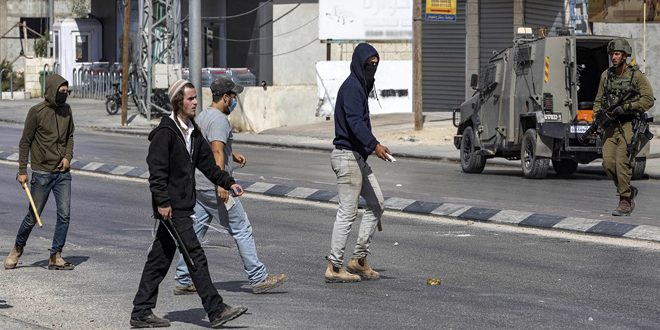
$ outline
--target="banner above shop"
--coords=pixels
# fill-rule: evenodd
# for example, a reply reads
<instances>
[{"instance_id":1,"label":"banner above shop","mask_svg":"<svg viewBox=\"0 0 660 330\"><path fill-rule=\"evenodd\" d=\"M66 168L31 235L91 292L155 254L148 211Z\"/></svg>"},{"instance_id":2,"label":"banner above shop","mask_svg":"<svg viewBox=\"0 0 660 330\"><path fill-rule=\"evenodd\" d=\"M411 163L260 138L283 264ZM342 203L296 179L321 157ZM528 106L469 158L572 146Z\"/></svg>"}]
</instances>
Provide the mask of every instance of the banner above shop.
<instances>
[{"instance_id":1,"label":"banner above shop","mask_svg":"<svg viewBox=\"0 0 660 330\"><path fill-rule=\"evenodd\" d=\"M412 40L412 17L413 1L407 0L319 0L319 39L327 41L361 41L378 40L393 41Z\"/></svg>"}]
</instances>

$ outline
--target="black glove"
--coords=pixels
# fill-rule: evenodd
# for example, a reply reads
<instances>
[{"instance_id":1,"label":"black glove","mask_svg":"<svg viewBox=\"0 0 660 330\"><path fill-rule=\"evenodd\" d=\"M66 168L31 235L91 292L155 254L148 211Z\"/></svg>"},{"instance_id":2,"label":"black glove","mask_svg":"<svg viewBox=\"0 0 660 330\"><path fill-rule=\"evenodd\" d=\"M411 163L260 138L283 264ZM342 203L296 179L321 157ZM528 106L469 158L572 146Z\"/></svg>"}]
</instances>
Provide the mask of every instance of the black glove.
<instances>
[{"instance_id":1,"label":"black glove","mask_svg":"<svg viewBox=\"0 0 660 330\"><path fill-rule=\"evenodd\" d=\"M612 114L615 116L617 116L624 115L626 112L622 106L617 106L612 110Z\"/></svg>"}]
</instances>

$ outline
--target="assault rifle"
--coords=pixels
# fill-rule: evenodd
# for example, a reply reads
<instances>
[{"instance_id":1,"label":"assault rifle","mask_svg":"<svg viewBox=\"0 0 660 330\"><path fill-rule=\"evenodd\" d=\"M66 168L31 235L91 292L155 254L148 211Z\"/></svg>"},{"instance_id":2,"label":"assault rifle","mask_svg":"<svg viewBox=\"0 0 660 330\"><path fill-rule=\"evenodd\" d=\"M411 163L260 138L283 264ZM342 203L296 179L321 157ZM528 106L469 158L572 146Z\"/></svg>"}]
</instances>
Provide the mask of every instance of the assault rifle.
<instances>
[{"instance_id":1,"label":"assault rifle","mask_svg":"<svg viewBox=\"0 0 660 330\"><path fill-rule=\"evenodd\" d=\"M653 135L648 128L649 123L653 121L653 117L648 117L648 114L645 112L636 117L632 122L633 126L633 134L630 142L627 146L627 151L629 158L629 162L632 164L638 150L640 149L653 138ZM640 137L644 137L646 141L640 139ZM639 149L638 148L638 144L640 144Z\"/></svg>"},{"instance_id":2,"label":"assault rifle","mask_svg":"<svg viewBox=\"0 0 660 330\"><path fill-rule=\"evenodd\" d=\"M593 135L599 131L599 129L606 129L610 127L616 120L615 116L612 113L613 110L622 104L635 94L635 92L631 90L622 96L624 97L619 98L617 102L610 106L605 110L601 110L599 115L595 117L591 125L585 133L578 137L578 142L583 143L586 138Z\"/></svg>"}]
</instances>

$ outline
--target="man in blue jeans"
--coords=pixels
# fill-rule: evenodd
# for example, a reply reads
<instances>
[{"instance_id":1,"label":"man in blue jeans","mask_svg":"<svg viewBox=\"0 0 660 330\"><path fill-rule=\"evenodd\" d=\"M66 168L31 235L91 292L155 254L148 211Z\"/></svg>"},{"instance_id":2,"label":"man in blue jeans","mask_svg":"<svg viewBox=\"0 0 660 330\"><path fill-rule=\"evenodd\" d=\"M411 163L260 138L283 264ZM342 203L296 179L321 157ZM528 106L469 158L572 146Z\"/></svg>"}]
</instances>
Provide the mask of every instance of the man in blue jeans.
<instances>
[{"instance_id":1,"label":"man in blue jeans","mask_svg":"<svg viewBox=\"0 0 660 330\"><path fill-rule=\"evenodd\" d=\"M71 109L66 101L69 94L68 83L63 77L56 74L46 77L45 100L30 109L25 120L23 133L19 143L19 169L16 180L22 185L28 181L27 165L29 157L32 171L31 191L37 211L40 215L45 206L52 191L56 201L57 217L48 266L49 270L74 270L74 265L62 259L61 253L66 240L70 218L71 183L70 164L73 154L73 140L74 126ZM4 262L5 269L14 269L18 263L36 220L33 212L28 204L28 211L21 224L15 241L15 245Z\"/></svg>"},{"instance_id":2,"label":"man in blue jeans","mask_svg":"<svg viewBox=\"0 0 660 330\"><path fill-rule=\"evenodd\" d=\"M366 259L370 253L369 246L383 212L384 199L377 180L367 161L368 156L372 153L383 160L390 160L389 149L379 143L371 131L371 125L369 116L368 97L374 87L375 75L379 61L379 56L375 48L366 43L361 43L354 50L350 67L351 73L339 89L335 107L335 137L333 141L335 148L331 154L331 166L337 177L339 206L332 233L330 253L327 257L328 262L325 274L325 281L334 283L357 282L362 279L369 280L380 279L380 274L371 268ZM352 226L357 217L360 195L364 198L366 205L359 230L358 239L346 269L343 268L344 256L347 240Z\"/></svg>"},{"instance_id":3,"label":"man in blue jeans","mask_svg":"<svg viewBox=\"0 0 660 330\"><path fill-rule=\"evenodd\" d=\"M193 226L199 241L203 240L210 224L215 217L220 223L234 238L246 272L252 288L252 292L256 294L270 290L284 283L287 279L286 274L269 275L264 265L258 258L250 222L239 199L232 196L224 189L213 184L200 172L196 170L196 191L197 201L195 207L195 218ZM213 98L211 106L196 117L196 121L203 135L210 144L217 165L232 176L233 168L232 160L242 167L246 164L246 156L232 151L233 133L228 117L237 104L237 95L243 91L243 87L235 84L229 79L221 78L214 81L210 87ZM177 264L176 277L177 285L174 290L174 295L191 294L196 292L185 263L181 256Z\"/></svg>"}]
</instances>

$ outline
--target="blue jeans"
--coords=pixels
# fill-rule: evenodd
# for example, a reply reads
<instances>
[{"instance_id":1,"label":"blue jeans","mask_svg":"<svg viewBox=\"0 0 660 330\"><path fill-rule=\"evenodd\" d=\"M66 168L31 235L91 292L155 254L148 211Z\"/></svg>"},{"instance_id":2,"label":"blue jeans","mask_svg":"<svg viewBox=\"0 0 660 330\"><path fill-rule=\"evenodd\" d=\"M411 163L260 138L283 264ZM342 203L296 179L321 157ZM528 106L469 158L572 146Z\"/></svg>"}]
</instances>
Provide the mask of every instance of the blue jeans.
<instances>
[{"instance_id":1,"label":"blue jeans","mask_svg":"<svg viewBox=\"0 0 660 330\"><path fill-rule=\"evenodd\" d=\"M348 150L334 149L331 155L331 166L337 177L338 195L339 205L333 229L331 241L331 250L328 259L335 266L342 267L347 240L352 226L357 217L360 195L364 198L366 205L360 226L356 245L350 258L364 258L370 253L369 246L383 212L384 204L384 198L376 178L370 167L359 153Z\"/></svg>"},{"instance_id":2,"label":"blue jeans","mask_svg":"<svg viewBox=\"0 0 660 330\"><path fill-rule=\"evenodd\" d=\"M226 216L220 216L218 208L224 213L224 202L221 206L222 201L218 201L216 192L212 190L202 191L197 190L197 198L193 228L199 241L203 241L209 225L214 218L218 219L221 225L226 229L236 242L239 254L243 262L245 271L252 286L258 284L268 276L265 266L258 259L255 242L252 233L252 227L239 199L234 197L235 204L224 215ZM175 279L181 285L188 285L192 284L188 269L182 257L180 255L177 265Z\"/></svg>"},{"instance_id":3,"label":"blue jeans","mask_svg":"<svg viewBox=\"0 0 660 330\"><path fill-rule=\"evenodd\" d=\"M71 174L68 172L38 173L34 172L30 182L31 186L30 190L37 210L40 216L48 200L51 190L55 198L57 210L57 219L50 253L61 252L66 240L70 219L71 183ZM28 211L22 222L17 235L15 243L16 246L24 247L35 224L36 220L28 203Z\"/></svg>"}]
</instances>

